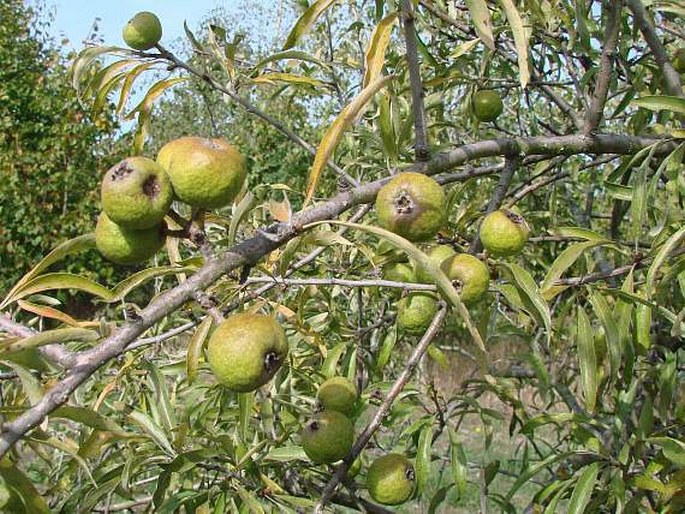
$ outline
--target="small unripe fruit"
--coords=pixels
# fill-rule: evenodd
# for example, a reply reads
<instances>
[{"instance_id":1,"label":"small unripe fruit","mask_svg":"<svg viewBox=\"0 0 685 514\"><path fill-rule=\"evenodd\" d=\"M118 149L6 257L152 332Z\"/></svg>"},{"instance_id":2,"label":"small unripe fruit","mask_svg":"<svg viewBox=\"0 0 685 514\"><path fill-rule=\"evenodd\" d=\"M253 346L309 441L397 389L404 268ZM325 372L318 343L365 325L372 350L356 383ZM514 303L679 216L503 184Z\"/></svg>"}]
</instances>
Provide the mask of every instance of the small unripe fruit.
<instances>
[{"instance_id":1,"label":"small unripe fruit","mask_svg":"<svg viewBox=\"0 0 685 514\"><path fill-rule=\"evenodd\" d=\"M350 416L353 412L357 401L357 389L355 385L345 377L340 376L336 376L325 381L321 386L317 394L317 399L325 410L334 410Z\"/></svg>"},{"instance_id":2,"label":"small unripe fruit","mask_svg":"<svg viewBox=\"0 0 685 514\"><path fill-rule=\"evenodd\" d=\"M162 34L162 28L161 23L157 16L150 12L143 11L138 13L132 18L128 22L124 27L122 32L122 36L126 44L133 49L142 51L147 50L155 46L161 40Z\"/></svg>"},{"instance_id":3,"label":"small unripe fruit","mask_svg":"<svg viewBox=\"0 0 685 514\"><path fill-rule=\"evenodd\" d=\"M529 228L524 218L516 212L510 209L502 208L487 215L480 226L480 239L484 248L494 256L499 256L503 257L515 255L519 253L525 245L529 236Z\"/></svg>"},{"instance_id":4,"label":"small unripe fruit","mask_svg":"<svg viewBox=\"0 0 685 514\"><path fill-rule=\"evenodd\" d=\"M423 174L411 172L405 172L397 175L381 188L377 196L375 205L380 224L386 229L399 235L411 241L423 241L435 236L444 223L446 212L446 202L443 188L433 179Z\"/></svg>"},{"instance_id":5,"label":"small unripe fruit","mask_svg":"<svg viewBox=\"0 0 685 514\"><path fill-rule=\"evenodd\" d=\"M438 307L437 301L432 295L424 293L412 293L398 302L397 322L398 327L410 334L417 335L422 334L428 327L437 313Z\"/></svg>"},{"instance_id":6,"label":"small unripe fruit","mask_svg":"<svg viewBox=\"0 0 685 514\"><path fill-rule=\"evenodd\" d=\"M250 313L242 313L230 317L219 324L210 337L207 348L207 356L208 362L218 382L232 391L241 392L250 392L266 384L281 367L288 354L288 344L284 330L276 320L270 316Z\"/></svg>"},{"instance_id":7,"label":"small unripe fruit","mask_svg":"<svg viewBox=\"0 0 685 514\"><path fill-rule=\"evenodd\" d=\"M487 291L489 283L489 271L486 265L476 257L468 254L458 254L447 260L442 264L442 269L449 279L453 281L458 290L461 300L465 303L471 303L477 301L482 298Z\"/></svg>"},{"instance_id":8,"label":"small unripe fruit","mask_svg":"<svg viewBox=\"0 0 685 514\"><path fill-rule=\"evenodd\" d=\"M354 426L347 416L334 410L319 412L306 423L301 435L303 448L308 457L315 463L332 463L342 459L350 452L354 441Z\"/></svg>"},{"instance_id":9,"label":"small unripe fruit","mask_svg":"<svg viewBox=\"0 0 685 514\"><path fill-rule=\"evenodd\" d=\"M370 496L379 503L387 505L398 505L406 502L412 497L416 484L414 468L410 460L399 454L391 453L377 459L372 463L367 474L367 486Z\"/></svg>"},{"instance_id":10,"label":"small unripe fruit","mask_svg":"<svg viewBox=\"0 0 685 514\"><path fill-rule=\"evenodd\" d=\"M246 178L245 160L236 148L223 139L212 139L197 137L183 137L165 144L158 154L157 161L166 171L172 183L175 195L183 202L194 207L213 209L229 205L240 191Z\"/></svg>"},{"instance_id":11,"label":"small unripe fruit","mask_svg":"<svg viewBox=\"0 0 685 514\"><path fill-rule=\"evenodd\" d=\"M171 183L164 169L151 159L144 157L130 157L120 162L108 170L103 179L101 189L101 200L103 209L110 219L121 226L132 229L144 229L158 225L162 220L169 209L173 198L173 192Z\"/></svg>"},{"instance_id":12,"label":"small unripe fruit","mask_svg":"<svg viewBox=\"0 0 685 514\"><path fill-rule=\"evenodd\" d=\"M391 265L383 270L383 276L385 280L400 282L407 282L412 283L416 282L416 276L411 266L403 263L396 263Z\"/></svg>"},{"instance_id":13,"label":"small unripe fruit","mask_svg":"<svg viewBox=\"0 0 685 514\"><path fill-rule=\"evenodd\" d=\"M495 120L503 111L503 103L501 97L496 91L490 90L482 90L473 94L472 100L473 112L477 119L484 122L490 122Z\"/></svg>"},{"instance_id":14,"label":"small unripe fruit","mask_svg":"<svg viewBox=\"0 0 685 514\"><path fill-rule=\"evenodd\" d=\"M165 232L166 226L163 222L157 226L140 230L128 229L117 224L110 220L104 212L99 216L95 231L95 237L96 247L105 258L118 264L127 265L137 264L148 260L161 249L165 241Z\"/></svg>"},{"instance_id":15,"label":"small unripe fruit","mask_svg":"<svg viewBox=\"0 0 685 514\"><path fill-rule=\"evenodd\" d=\"M456 252L450 245L440 245L430 249L427 254L429 260L439 268L445 260L454 256ZM416 263L413 264L416 270L417 281L424 283L431 283L435 282L435 278L426 270L422 268Z\"/></svg>"},{"instance_id":16,"label":"small unripe fruit","mask_svg":"<svg viewBox=\"0 0 685 514\"><path fill-rule=\"evenodd\" d=\"M675 53L672 64L675 70L680 73L685 73L685 48L679 48Z\"/></svg>"}]
</instances>

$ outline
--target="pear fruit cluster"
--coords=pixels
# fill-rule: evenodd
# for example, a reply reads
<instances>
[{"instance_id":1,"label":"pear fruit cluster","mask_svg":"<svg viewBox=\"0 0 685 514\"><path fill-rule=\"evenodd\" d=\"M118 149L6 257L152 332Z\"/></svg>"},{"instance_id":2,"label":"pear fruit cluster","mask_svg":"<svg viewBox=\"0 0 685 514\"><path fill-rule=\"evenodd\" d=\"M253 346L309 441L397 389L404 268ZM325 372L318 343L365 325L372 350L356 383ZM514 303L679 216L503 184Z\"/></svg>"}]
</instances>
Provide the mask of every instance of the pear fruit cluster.
<instances>
[{"instance_id":1,"label":"pear fruit cluster","mask_svg":"<svg viewBox=\"0 0 685 514\"><path fill-rule=\"evenodd\" d=\"M167 228L164 219L175 199L197 208L212 209L223 207L231 203L242 188L246 178L245 161L237 149L224 140L195 137L183 137L167 143L160 151L156 161L144 156L129 157L116 164L105 173L101 186L101 202L103 211L98 220L95 232L96 246L102 255L113 262L123 265L135 265L150 259L165 245Z\"/></svg>"},{"instance_id":2,"label":"pear fruit cluster","mask_svg":"<svg viewBox=\"0 0 685 514\"><path fill-rule=\"evenodd\" d=\"M317 413L306 422L301 434L302 446L306 454L313 462L318 464L322 463L329 464L342 459L351 451L354 441L354 425L351 417L355 412L358 399L358 392L356 386L346 378L341 376L335 376L325 381L320 387L316 397L323 411Z\"/></svg>"}]
</instances>

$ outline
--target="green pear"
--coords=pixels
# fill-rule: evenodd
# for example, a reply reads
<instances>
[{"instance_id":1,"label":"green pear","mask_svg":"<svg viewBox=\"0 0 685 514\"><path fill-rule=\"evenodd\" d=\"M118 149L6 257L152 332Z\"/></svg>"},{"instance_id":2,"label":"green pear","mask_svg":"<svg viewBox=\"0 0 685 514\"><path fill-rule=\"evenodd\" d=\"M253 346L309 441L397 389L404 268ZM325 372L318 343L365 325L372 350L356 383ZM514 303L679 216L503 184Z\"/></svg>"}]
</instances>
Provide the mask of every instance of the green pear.
<instances>
[{"instance_id":1,"label":"green pear","mask_svg":"<svg viewBox=\"0 0 685 514\"><path fill-rule=\"evenodd\" d=\"M355 385L345 377L341 376L335 376L325 381L318 390L317 397L319 402L325 410L334 410L350 416L355 408L358 396L357 389Z\"/></svg>"},{"instance_id":2,"label":"green pear","mask_svg":"<svg viewBox=\"0 0 685 514\"><path fill-rule=\"evenodd\" d=\"M156 254L163 246L166 240L165 231L166 227L164 223L147 229L139 230L128 229L115 223L103 212L98 219L95 231L95 242L98 250L107 259L118 264L127 265L137 264L146 261Z\"/></svg>"},{"instance_id":3,"label":"green pear","mask_svg":"<svg viewBox=\"0 0 685 514\"><path fill-rule=\"evenodd\" d=\"M506 257L518 254L524 247L528 239L530 230L524 218L514 210L503 208L486 215L480 227L480 239L484 248L494 256Z\"/></svg>"},{"instance_id":4,"label":"green pear","mask_svg":"<svg viewBox=\"0 0 685 514\"><path fill-rule=\"evenodd\" d=\"M230 317L219 324L210 337L207 348L207 360L218 382L234 392L248 392L253 391L267 383L281 367L288 355L288 344L284 330L272 316L249 313L241 313Z\"/></svg>"},{"instance_id":5,"label":"green pear","mask_svg":"<svg viewBox=\"0 0 685 514\"><path fill-rule=\"evenodd\" d=\"M414 493L416 482L414 468L410 460L404 456L396 453L391 453L374 460L367 473L367 486L369 493L374 500L384 505L399 505L410 499Z\"/></svg>"},{"instance_id":6,"label":"green pear","mask_svg":"<svg viewBox=\"0 0 685 514\"><path fill-rule=\"evenodd\" d=\"M303 449L309 458L315 463L332 463L342 459L350 452L354 441L354 426L348 417L336 410L325 410L313 416L305 425L301 435Z\"/></svg>"},{"instance_id":7,"label":"green pear","mask_svg":"<svg viewBox=\"0 0 685 514\"><path fill-rule=\"evenodd\" d=\"M138 13L127 22L122 31L122 36L126 44L133 49L142 51L147 50L153 47L161 40L162 34L162 26L160 21L156 15L150 12L144 11Z\"/></svg>"},{"instance_id":8,"label":"green pear","mask_svg":"<svg viewBox=\"0 0 685 514\"><path fill-rule=\"evenodd\" d=\"M126 158L108 170L103 179L101 187L101 199L103 210L111 220L121 226L131 229L144 229L159 225L168 211L173 199L173 192L171 183L164 169L151 159L139 156Z\"/></svg>"},{"instance_id":9,"label":"green pear","mask_svg":"<svg viewBox=\"0 0 685 514\"><path fill-rule=\"evenodd\" d=\"M439 268L445 260L454 256L456 252L450 245L440 245L432 248L427 252L428 259ZM414 262L414 266L416 273L417 281L423 283L435 283L435 278L429 272Z\"/></svg>"},{"instance_id":10,"label":"green pear","mask_svg":"<svg viewBox=\"0 0 685 514\"><path fill-rule=\"evenodd\" d=\"M397 321L398 327L410 334L417 335L423 334L430 324L437 313L438 307L438 303L434 296L428 293L410 293L398 303Z\"/></svg>"},{"instance_id":11,"label":"green pear","mask_svg":"<svg viewBox=\"0 0 685 514\"><path fill-rule=\"evenodd\" d=\"M212 139L197 137L183 137L172 141L163 146L158 154L157 161L168 173L176 196L185 203L194 207L213 209L223 207L230 204L241 190L246 178L245 160L236 148L223 139Z\"/></svg>"},{"instance_id":12,"label":"green pear","mask_svg":"<svg viewBox=\"0 0 685 514\"><path fill-rule=\"evenodd\" d=\"M474 114L478 120L485 122L493 122L503 111L503 103L501 97L496 91L490 90L482 90L475 93L472 97L472 105Z\"/></svg>"},{"instance_id":13,"label":"green pear","mask_svg":"<svg viewBox=\"0 0 685 514\"><path fill-rule=\"evenodd\" d=\"M446 216L446 201L443 189L434 179L423 174L411 172L405 172L397 175L381 188L376 199L375 206L378 218L382 227L411 241L421 241L429 239L435 236L444 223Z\"/></svg>"},{"instance_id":14,"label":"green pear","mask_svg":"<svg viewBox=\"0 0 685 514\"><path fill-rule=\"evenodd\" d=\"M383 279L392 281L413 283L416 282L416 278L413 268L406 263L395 263L383 269Z\"/></svg>"},{"instance_id":15,"label":"green pear","mask_svg":"<svg viewBox=\"0 0 685 514\"><path fill-rule=\"evenodd\" d=\"M477 258L471 255L462 253L453 256L442 263L441 268L451 281L456 282L459 290L461 300L465 303L472 303L481 299L488 289L490 277L488 268L484 263Z\"/></svg>"}]
</instances>

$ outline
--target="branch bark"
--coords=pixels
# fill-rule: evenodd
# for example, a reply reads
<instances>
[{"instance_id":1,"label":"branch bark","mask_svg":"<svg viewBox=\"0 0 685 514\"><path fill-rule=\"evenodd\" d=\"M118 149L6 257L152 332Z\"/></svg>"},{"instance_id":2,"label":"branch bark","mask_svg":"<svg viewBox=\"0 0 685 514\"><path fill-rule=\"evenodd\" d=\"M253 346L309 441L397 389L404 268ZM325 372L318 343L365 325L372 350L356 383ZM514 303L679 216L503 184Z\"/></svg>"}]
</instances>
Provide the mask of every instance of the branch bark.
<instances>
[{"instance_id":1,"label":"branch bark","mask_svg":"<svg viewBox=\"0 0 685 514\"><path fill-rule=\"evenodd\" d=\"M621 13L623 6L623 0L606 0L603 4L603 9L606 13L606 26L602 51L600 61L600 66L593 97L586 118L583 130L586 135L595 132L601 120L607 97L613 69L614 57L619 37L621 22Z\"/></svg>"}]
</instances>

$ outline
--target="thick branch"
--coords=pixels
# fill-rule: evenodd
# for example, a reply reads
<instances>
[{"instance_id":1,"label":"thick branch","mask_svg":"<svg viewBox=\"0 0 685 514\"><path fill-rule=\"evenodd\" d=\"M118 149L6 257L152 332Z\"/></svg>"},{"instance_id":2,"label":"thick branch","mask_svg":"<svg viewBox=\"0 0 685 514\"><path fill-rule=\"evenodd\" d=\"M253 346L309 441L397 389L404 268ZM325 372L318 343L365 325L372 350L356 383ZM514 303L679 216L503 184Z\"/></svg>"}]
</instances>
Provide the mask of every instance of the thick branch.
<instances>
[{"instance_id":1,"label":"thick branch","mask_svg":"<svg viewBox=\"0 0 685 514\"><path fill-rule=\"evenodd\" d=\"M407 58L412 98L412 109L414 121L415 135L415 156L417 161L427 161L429 157L426 124L426 118L424 102L424 91L420 71L413 9L411 0L402 0L402 13L403 25L407 54Z\"/></svg>"},{"instance_id":2,"label":"thick branch","mask_svg":"<svg viewBox=\"0 0 685 514\"><path fill-rule=\"evenodd\" d=\"M645 39L651 50L659 67L662 71L668 94L673 96L684 97L679 74L673 67L663 46L649 18L649 15L642 1L643 0L627 0L627 5L633 13L635 23Z\"/></svg>"},{"instance_id":3,"label":"thick branch","mask_svg":"<svg viewBox=\"0 0 685 514\"><path fill-rule=\"evenodd\" d=\"M614 57L619 37L621 22L621 13L623 5L623 0L609 0L604 2L603 9L606 13L606 26L600 64L599 72L597 76L594 94L590 108L587 114L583 131L586 135L595 132L600 122L606 101L612 74Z\"/></svg>"},{"instance_id":4,"label":"thick branch","mask_svg":"<svg viewBox=\"0 0 685 514\"><path fill-rule=\"evenodd\" d=\"M336 488L345 477L350 465L367 445L373 435L380 427L384 419L398 395L403 390L421 359L441 327L446 314L446 308L442 308L436 315L434 319L405 365L403 370L393 384L384 400L379 407L373 418L358 437L349 455L339 466L321 493L321 497L315 508L313 513L321 513L325 505L331 498Z\"/></svg>"},{"instance_id":5,"label":"thick branch","mask_svg":"<svg viewBox=\"0 0 685 514\"><path fill-rule=\"evenodd\" d=\"M204 290L229 271L255 263L262 257L301 233L301 227L310 223L336 218L352 206L372 202L379 190L388 178L342 192L327 201L299 213L294 218L292 223L275 225L218 255L207 259L205 265L183 283L157 297L151 304L141 311L138 319L124 324L111 336L95 347L77 355L75 362L64 378L50 389L40 401L14 420L4 425L0 438L0 458L21 437L42 422L49 413L66 402L74 390L111 359L119 355L150 327L194 297L197 291ZM427 163L416 163L415 168L430 174L446 171L454 167L476 159L499 156L554 155L583 153L602 154L633 154L650 145L660 144L655 153L659 155L673 150L674 144L660 139L613 135L521 138L505 138L466 145L438 155Z\"/></svg>"}]
</instances>

